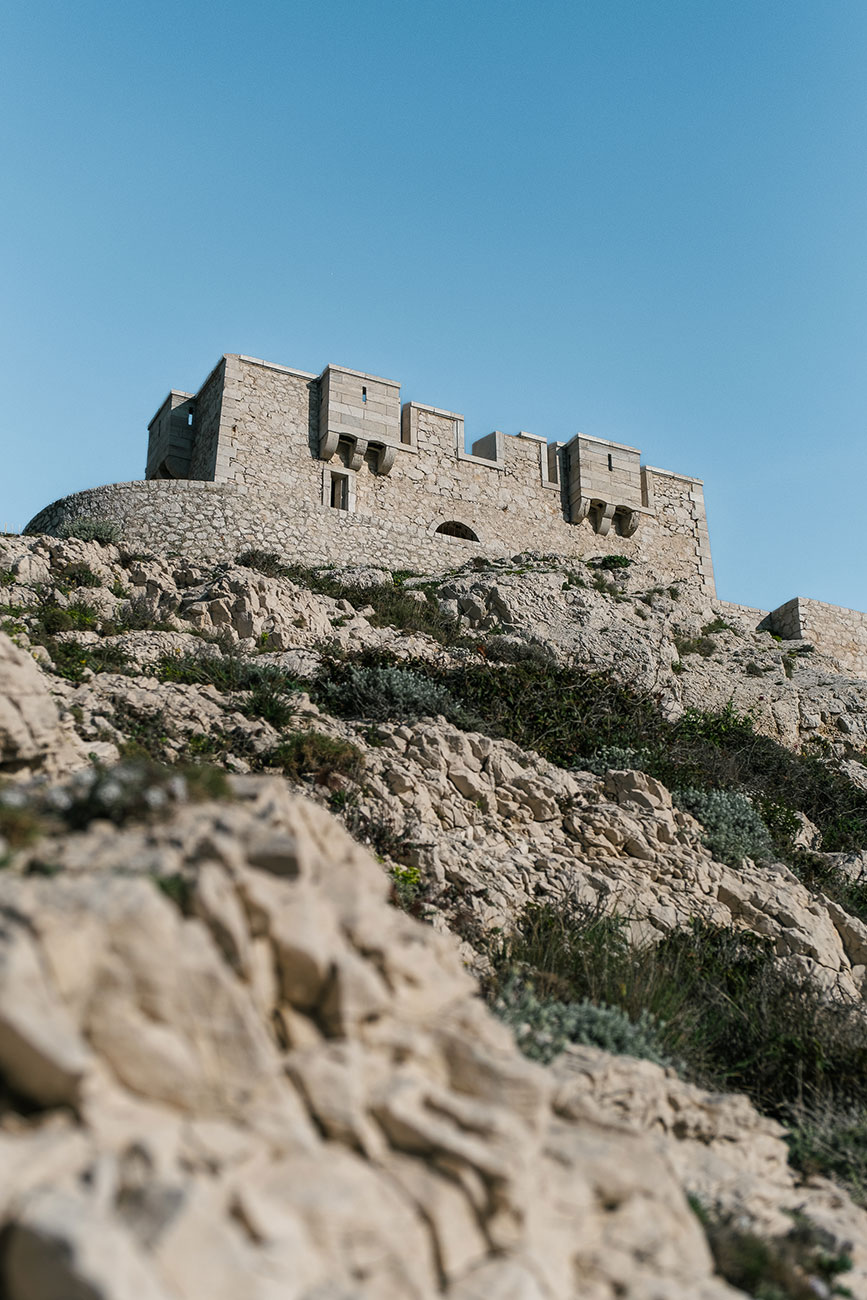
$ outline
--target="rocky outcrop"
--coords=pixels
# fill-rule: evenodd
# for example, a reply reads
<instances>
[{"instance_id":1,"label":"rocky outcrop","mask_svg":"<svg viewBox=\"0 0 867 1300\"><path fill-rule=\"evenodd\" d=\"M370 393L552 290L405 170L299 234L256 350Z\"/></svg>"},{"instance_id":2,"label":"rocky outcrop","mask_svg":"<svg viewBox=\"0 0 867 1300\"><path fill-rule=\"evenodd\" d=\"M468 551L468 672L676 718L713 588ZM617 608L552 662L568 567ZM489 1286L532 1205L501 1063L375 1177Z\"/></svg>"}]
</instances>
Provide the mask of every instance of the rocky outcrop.
<instances>
[{"instance_id":1,"label":"rocky outcrop","mask_svg":"<svg viewBox=\"0 0 867 1300\"><path fill-rule=\"evenodd\" d=\"M64 1296L177 1300L355 1300L447 1296L456 1300L715 1299L738 1293L718 1276L690 1195L768 1236L785 1234L795 1210L827 1233L829 1249L851 1252L850 1292L867 1298L867 1214L826 1179L803 1180L788 1163L782 1129L741 1098L710 1094L656 1065L573 1045L547 1068L528 1063L479 997L473 974L481 959L452 933L506 929L528 903L570 895L626 916L635 936L652 940L696 918L769 936L778 956L834 995L861 1000L867 966L867 926L777 864L729 866L713 859L697 823L660 782L637 770L566 771L517 746L436 718L371 724L331 718L301 690L291 695L292 729L357 746L364 777L310 777L304 798L279 774L253 775L281 741L281 729L244 711L248 695L153 675L165 658L233 654L310 677L325 653L388 648L399 656L459 663L477 652L382 626L369 609L231 564L215 569L50 538L5 540L0 562L8 637L0 634L0 740L0 808L37 810L29 834L0 842L0 1289L9 1300ZM803 646L782 646L745 625L703 633L717 615L699 595L647 589L639 567L596 580L541 559L443 576L438 596L482 647L604 668L653 689L670 715L713 702L755 709L765 730L794 744L818 733L857 783L867 689ZM141 736L168 761L219 742L232 797L196 803L182 776L142 788L126 813L127 768L99 769ZM78 626L58 632L52 655L35 638L46 598L62 611L84 600L121 631ZM416 872L425 889L426 925L392 906L387 868ZM63 670L62 646L124 652L124 671ZM67 811L87 796L89 771L100 771L102 804L75 820ZM853 852L835 864L857 880L865 864ZM685 648L704 635L714 642L707 655Z\"/></svg>"},{"instance_id":2,"label":"rocky outcrop","mask_svg":"<svg viewBox=\"0 0 867 1300\"><path fill-rule=\"evenodd\" d=\"M83 748L72 731L61 727L57 706L34 659L11 642L7 636L0 634L0 774L27 771L61 772L85 760Z\"/></svg>"},{"instance_id":3,"label":"rocky outcrop","mask_svg":"<svg viewBox=\"0 0 867 1300\"><path fill-rule=\"evenodd\" d=\"M573 1115L549 1073L525 1061L477 998L450 940L387 905L388 881L377 864L323 811L274 780L243 778L233 804L185 806L167 821L103 836L101 855L91 834L60 874L46 880L7 872L0 879L0 1067L11 1091L1 1131L0 1215L5 1226L0 1266L9 1300L84 1292L114 1297L324 1296L572 1297L580 1276L583 1296L725 1296L730 1289L714 1278L707 1247L670 1155L633 1129ZM69 847L48 837L39 850L47 868ZM184 914L159 887L183 881Z\"/></svg>"}]
</instances>

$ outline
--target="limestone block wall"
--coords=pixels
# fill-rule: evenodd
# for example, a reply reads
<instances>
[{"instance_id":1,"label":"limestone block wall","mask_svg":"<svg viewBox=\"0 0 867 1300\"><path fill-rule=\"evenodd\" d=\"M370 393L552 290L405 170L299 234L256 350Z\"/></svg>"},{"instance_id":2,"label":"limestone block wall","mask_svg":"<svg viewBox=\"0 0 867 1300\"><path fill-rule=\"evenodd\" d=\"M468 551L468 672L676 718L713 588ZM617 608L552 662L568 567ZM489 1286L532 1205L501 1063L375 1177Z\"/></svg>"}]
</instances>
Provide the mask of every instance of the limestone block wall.
<instances>
[{"instance_id":1,"label":"limestone block wall","mask_svg":"<svg viewBox=\"0 0 867 1300\"><path fill-rule=\"evenodd\" d=\"M193 425L195 402L193 394L172 390L148 427L148 454L145 478L188 477L194 437Z\"/></svg>"},{"instance_id":2,"label":"limestone block wall","mask_svg":"<svg viewBox=\"0 0 867 1300\"><path fill-rule=\"evenodd\" d=\"M721 601L718 602L721 615L724 617L729 614L737 616L743 619L754 629L759 629L761 625L765 625L769 615L769 611L735 602Z\"/></svg>"},{"instance_id":3,"label":"limestone block wall","mask_svg":"<svg viewBox=\"0 0 867 1300\"><path fill-rule=\"evenodd\" d=\"M785 639L803 639L809 641L818 649L835 657L843 667L859 676L867 677L867 614L819 601L798 597L785 603L770 613L768 620L769 629Z\"/></svg>"},{"instance_id":4,"label":"limestone block wall","mask_svg":"<svg viewBox=\"0 0 867 1300\"><path fill-rule=\"evenodd\" d=\"M115 519L131 543L189 551L206 539L213 552L230 557L245 546L255 545L299 558L348 563L370 560L429 572L450 563L448 549L458 539L477 554L516 554L529 549L578 559L618 552L646 562L660 584L699 579L710 597L715 595L701 481L688 476L640 468L638 451L605 440L576 438L567 447L526 432L507 437L499 430L476 439L467 452L462 415L412 401L401 408L397 383L330 365L320 376L241 355L226 355L193 398L180 393L192 415L187 475L173 480L164 476L184 467L181 455L168 462L162 453L171 443L174 393L151 423L147 474L178 486L147 496L149 518L137 518L131 503L142 509L144 497L128 483L93 490L47 508L28 527L52 530L82 514ZM571 481L583 470L598 500L619 502L620 513L604 520L571 512ZM227 489L223 494L185 491L182 485L197 482Z\"/></svg>"},{"instance_id":5,"label":"limestone block wall","mask_svg":"<svg viewBox=\"0 0 867 1300\"><path fill-rule=\"evenodd\" d=\"M318 489L320 468L317 464L319 424L319 381L317 376L240 356L226 356L223 407L220 424L220 442L215 475L216 481L288 490L300 500L317 501L322 494Z\"/></svg>"},{"instance_id":6,"label":"limestone block wall","mask_svg":"<svg viewBox=\"0 0 867 1300\"><path fill-rule=\"evenodd\" d=\"M223 358L207 378L195 398L193 430L193 444L190 462L189 475L190 479L213 480L217 469L217 455L220 439L220 430L223 401L223 385L227 359Z\"/></svg>"}]
</instances>

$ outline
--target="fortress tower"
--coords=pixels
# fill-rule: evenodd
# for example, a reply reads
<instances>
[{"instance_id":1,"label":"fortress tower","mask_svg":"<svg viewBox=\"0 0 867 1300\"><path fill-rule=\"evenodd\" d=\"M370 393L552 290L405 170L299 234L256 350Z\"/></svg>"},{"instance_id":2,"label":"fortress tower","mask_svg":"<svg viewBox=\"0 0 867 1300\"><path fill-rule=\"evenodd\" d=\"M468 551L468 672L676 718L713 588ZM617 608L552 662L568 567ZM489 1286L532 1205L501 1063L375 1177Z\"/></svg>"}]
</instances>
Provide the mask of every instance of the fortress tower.
<instances>
[{"instance_id":1,"label":"fortress tower","mask_svg":"<svg viewBox=\"0 0 867 1300\"><path fill-rule=\"evenodd\" d=\"M470 555L503 556L531 549L572 558L617 551L648 563L664 583L697 580L713 598L714 586L701 480L641 464L638 449L585 434L550 443L540 434L491 432L466 447L462 415L411 400L402 404L398 382L331 364L318 375L240 355L225 355L196 393L172 390L150 422L145 481L93 489L52 505L29 526L51 530L67 519L84 515L114 519L134 543L227 559L253 545L305 562L369 563L426 572L453 566Z\"/></svg>"}]
</instances>

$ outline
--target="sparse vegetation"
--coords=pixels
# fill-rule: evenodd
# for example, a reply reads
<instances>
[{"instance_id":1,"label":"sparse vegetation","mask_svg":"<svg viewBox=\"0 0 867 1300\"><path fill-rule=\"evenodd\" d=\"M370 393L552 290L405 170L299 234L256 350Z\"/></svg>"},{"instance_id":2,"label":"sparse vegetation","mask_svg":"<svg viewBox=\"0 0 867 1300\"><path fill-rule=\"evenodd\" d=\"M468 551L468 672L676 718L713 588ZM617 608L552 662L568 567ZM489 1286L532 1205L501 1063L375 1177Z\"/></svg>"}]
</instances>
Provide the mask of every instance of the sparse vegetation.
<instances>
[{"instance_id":1,"label":"sparse vegetation","mask_svg":"<svg viewBox=\"0 0 867 1300\"><path fill-rule=\"evenodd\" d=\"M326 784L335 776L357 779L363 770L364 760L360 750L349 741L328 736L315 730L290 734L268 755L268 764L281 768L286 775L296 780L310 775L317 784Z\"/></svg>"},{"instance_id":2,"label":"sparse vegetation","mask_svg":"<svg viewBox=\"0 0 867 1300\"><path fill-rule=\"evenodd\" d=\"M544 1057L572 1022L584 1033L586 1021L563 1010L584 1004L619 1009L638 1036L647 1031L651 1050L676 1064L685 1077L713 1090L744 1091L761 1111L793 1126L792 1159L811 1169L845 1177L856 1194L863 1195L863 1177L867 1164L867 1024L860 1005L830 1000L804 975L776 963L772 942L749 932L716 927L695 920L688 930L674 931L658 943L630 944L624 920L566 899L561 905L533 905L524 912L513 936L501 941L493 953L495 973L488 992L494 1005L506 1008L506 1018L519 1025L519 1042ZM534 991L532 999L514 999L515 980ZM623 1027L625 1043L633 1031Z\"/></svg>"},{"instance_id":3,"label":"sparse vegetation","mask_svg":"<svg viewBox=\"0 0 867 1300\"><path fill-rule=\"evenodd\" d=\"M793 1214L793 1225L786 1234L769 1239L757 1236L733 1216L707 1209L696 1197L689 1197L691 1206L704 1228L718 1273L728 1282L758 1300L814 1300L818 1297L851 1296L851 1291L835 1280L853 1267L849 1256L835 1249L831 1235L810 1222L801 1214Z\"/></svg>"},{"instance_id":4,"label":"sparse vegetation","mask_svg":"<svg viewBox=\"0 0 867 1300\"><path fill-rule=\"evenodd\" d=\"M674 643L681 661L687 656L694 654L707 658L713 655L717 648L717 644L711 636L703 634L697 637L674 636Z\"/></svg>"},{"instance_id":5,"label":"sparse vegetation","mask_svg":"<svg viewBox=\"0 0 867 1300\"><path fill-rule=\"evenodd\" d=\"M768 828L761 816L747 797L738 791L688 788L674 792L674 801L681 808L689 812L701 822L704 831L703 842L717 860L738 868L747 856L759 862L773 858L774 848Z\"/></svg>"},{"instance_id":6,"label":"sparse vegetation","mask_svg":"<svg viewBox=\"0 0 867 1300\"><path fill-rule=\"evenodd\" d=\"M94 541L102 545L116 544L121 540L122 532L119 525L109 520L103 519L82 517L62 524L57 531L57 536L63 539L75 539L85 541Z\"/></svg>"},{"instance_id":7,"label":"sparse vegetation","mask_svg":"<svg viewBox=\"0 0 867 1300\"><path fill-rule=\"evenodd\" d=\"M0 787L0 836L12 850L24 848L44 834L67 830L81 830L97 819L118 825L164 816L171 805L214 798L226 799L230 793L225 774L221 769L209 766L169 766L146 757L137 757L108 768L96 765L77 773L61 786L7 787Z\"/></svg>"},{"instance_id":8,"label":"sparse vegetation","mask_svg":"<svg viewBox=\"0 0 867 1300\"><path fill-rule=\"evenodd\" d=\"M103 580L86 565L77 565L66 571L64 579L70 588L98 588L103 586Z\"/></svg>"},{"instance_id":9,"label":"sparse vegetation","mask_svg":"<svg viewBox=\"0 0 867 1300\"><path fill-rule=\"evenodd\" d=\"M446 688L412 669L390 665L365 666L350 663L317 683L316 696L327 708L341 716L383 721L389 719L414 720L421 717L442 715L452 718L458 713L456 703Z\"/></svg>"},{"instance_id":10,"label":"sparse vegetation","mask_svg":"<svg viewBox=\"0 0 867 1300\"><path fill-rule=\"evenodd\" d=\"M61 641L50 636L31 633L32 639L43 646L51 658L54 671L57 675L77 683L85 680L88 673L125 672L129 670L129 660L125 652L118 646L101 644L83 645L74 640Z\"/></svg>"},{"instance_id":11,"label":"sparse vegetation","mask_svg":"<svg viewBox=\"0 0 867 1300\"><path fill-rule=\"evenodd\" d=\"M272 577L283 577L318 594L347 601L356 611L372 605L374 613L368 617L373 625L391 626L404 631L422 633L445 645L473 644L462 632L456 620L442 613L435 595L435 583L416 586L410 591L403 586L407 575L401 575L402 580L368 585L345 583L331 576L327 570L314 570L295 564L284 565L274 553L252 550L237 556L237 562ZM416 593L420 593L424 599L418 599Z\"/></svg>"},{"instance_id":12,"label":"sparse vegetation","mask_svg":"<svg viewBox=\"0 0 867 1300\"><path fill-rule=\"evenodd\" d=\"M154 671L159 680L196 685L211 685L224 694L266 688L271 692L287 694L300 688L298 681L284 670L274 665L257 663L237 652L226 653L166 655L159 662Z\"/></svg>"}]
</instances>

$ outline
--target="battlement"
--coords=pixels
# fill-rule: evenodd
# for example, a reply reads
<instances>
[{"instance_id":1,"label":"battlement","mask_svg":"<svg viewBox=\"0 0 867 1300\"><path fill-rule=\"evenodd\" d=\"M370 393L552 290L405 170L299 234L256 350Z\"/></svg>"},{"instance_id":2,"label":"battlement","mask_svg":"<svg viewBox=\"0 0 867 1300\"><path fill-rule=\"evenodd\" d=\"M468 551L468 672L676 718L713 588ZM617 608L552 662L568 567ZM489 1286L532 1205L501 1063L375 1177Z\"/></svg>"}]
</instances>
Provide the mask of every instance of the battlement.
<instances>
[{"instance_id":1,"label":"battlement","mask_svg":"<svg viewBox=\"0 0 867 1300\"><path fill-rule=\"evenodd\" d=\"M493 431L475 438L467 450L463 415L415 400L402 401L399 382L330 363L318 376L243 355L225 355L195 394L173 389L150 423L146 476L148 480L196 480L282 498L284 511L306 511L315 504L334 514L330 523L339 531L339 518L354 515L388 530L399 563L399 531L421 527L431 541L430 568L444 539L498 552L535 548L567 556L615 548L651 563L667 581L696 578L713 597L713 575L700 479L642 466L639 449L582 432L565 441L549 441L542 433ZM329 547L328 559L364 559L336 553Z\"/></svg>"},{"instance_id":2,"label":"battlement","mask_svg":"<svg viewBox=\"0 0 867 1300\"><path fill-rule=\"evenodd\" d=\"M128 544L227 561L251 546L306 564L365 564L435 573L474 556L503 557L533 549L568 559L616 553L645 563L653 580L665 585L688 581L716 600L701 479L642 463L638 448L580 432L563 442L523 430L509 436L497 430L476 438L467 451L463 415L402 397L399 382L330 364L319 375L243 355L224 355L196 393L172 389L149 423L146 480L90 489L50 504L27 525L27 532L53 532L78 518L93 517L116 522ZM867 677L867 615L799 597L769 612L723 602L718 606L786 639L809 640L857 675Z\"/></svg>"}]
</instances>

